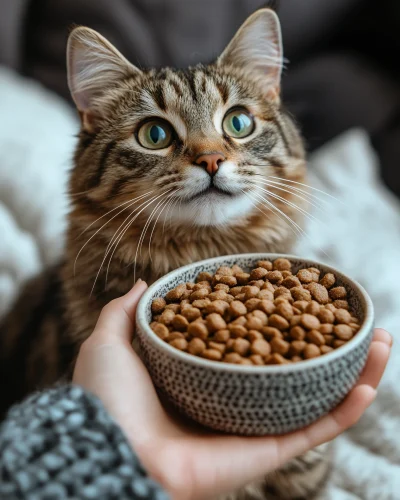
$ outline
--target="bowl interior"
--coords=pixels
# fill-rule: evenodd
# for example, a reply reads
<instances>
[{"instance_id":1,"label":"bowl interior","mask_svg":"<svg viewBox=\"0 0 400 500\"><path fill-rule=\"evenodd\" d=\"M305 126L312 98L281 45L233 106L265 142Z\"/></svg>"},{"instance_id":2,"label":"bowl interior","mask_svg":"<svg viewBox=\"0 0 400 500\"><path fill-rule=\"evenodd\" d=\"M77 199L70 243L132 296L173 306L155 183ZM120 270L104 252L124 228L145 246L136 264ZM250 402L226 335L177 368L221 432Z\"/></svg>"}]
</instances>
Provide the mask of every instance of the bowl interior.
<instances>
[{"instance_id":1,"label":"bowl interior","mask_svg":"<svg viewBox=\"0 0 400 500\"><path fill-rule=\"evenodd\" d=\"M171 356L193 364L198 364L219 370L238 371L242 372L251 371L288 371L301 370L303 366L317 365L323 363L328 359L341 356L362 342L369 333L373 326L373 306L370 298L362 286L336 269L318 262L290 255L278 254L239 254L220 257L197 262L178 269L166 275L151 285L142 298L137 309L137 323L150 342L158 348L164 350ZM208 272L213 273L221 266L230 266L237 264L246 271L255 267L257 260L274 260L280 257L284 257L291 261L293 273L304 267L316 267L323 273L332 272L336 277L336 286L343 286L347 289L348 295L347 299L354 314L360 319L361 329L353 338L342 347L322 356L301 362L288 365L268 365L261 367L254 367L242 365L236 365L212 361L197 357L173 348L159 338L151 329L149 325L151 321L151 304L153 299L165 296L167 292L182 283L194 281L200 272Z\"/></svg>"}]
</instances>

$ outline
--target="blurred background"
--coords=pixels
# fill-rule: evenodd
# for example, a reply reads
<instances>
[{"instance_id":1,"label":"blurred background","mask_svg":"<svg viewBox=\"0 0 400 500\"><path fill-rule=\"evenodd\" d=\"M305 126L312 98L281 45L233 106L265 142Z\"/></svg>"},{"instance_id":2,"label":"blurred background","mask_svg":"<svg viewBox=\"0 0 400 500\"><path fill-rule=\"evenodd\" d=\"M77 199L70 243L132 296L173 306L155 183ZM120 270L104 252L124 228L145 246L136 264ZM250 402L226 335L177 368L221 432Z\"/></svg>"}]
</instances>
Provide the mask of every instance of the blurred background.
<instances>
[{"instance_id":1,"label":"blurred background","mask_svg":"<svg viewBox=\"0 0 400 500\"><path fill-rule=\"evenodd\" d=\"M359 424L338 439L334 471L327 500L400 500L400 441L394 437L400 435L400 344L397 340L400 323L400 172L400 0L285 0L268 2L259 0L0 0L0 319L9 310L26 280L62 258L68 199L66 191L79 122L68 93L65 60L66 41L72 25L86 25L101 32L133 63L142 67L184 66L211 61L218 56L247 16L260 7L268 5L277 9L282 25L285 56L288 61L282 80L283 101L300 126L309 152L309 179L315 203L294 252L307 257L329 262L363 284L373 299L377 325L387 328L395 337L391 360L376 401Z\"/></svg>"}]
</instances>

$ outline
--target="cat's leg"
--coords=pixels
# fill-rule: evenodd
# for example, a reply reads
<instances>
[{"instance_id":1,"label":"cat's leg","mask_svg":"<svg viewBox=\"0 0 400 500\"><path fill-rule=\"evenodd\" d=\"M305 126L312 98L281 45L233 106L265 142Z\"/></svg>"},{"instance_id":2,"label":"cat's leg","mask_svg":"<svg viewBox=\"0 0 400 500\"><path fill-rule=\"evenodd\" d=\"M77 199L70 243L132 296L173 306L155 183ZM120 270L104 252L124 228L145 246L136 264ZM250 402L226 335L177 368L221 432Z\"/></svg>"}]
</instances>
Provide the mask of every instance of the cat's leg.
<instances>
[{"instance_id":1,"label":"cat's leg","mask_svg":"<svg viewBox=\"0 0 400 500\"><path fill-rule=\"evenodd\" d=\"M221 497L217 500L324 500L326 488L332 467L332 463L333 447L331 443L327 443L307 452L299 457L293 459L279 469L267 475L265 479L252 483L248 485L240 491Z\"/></svg>"}]
</instances>

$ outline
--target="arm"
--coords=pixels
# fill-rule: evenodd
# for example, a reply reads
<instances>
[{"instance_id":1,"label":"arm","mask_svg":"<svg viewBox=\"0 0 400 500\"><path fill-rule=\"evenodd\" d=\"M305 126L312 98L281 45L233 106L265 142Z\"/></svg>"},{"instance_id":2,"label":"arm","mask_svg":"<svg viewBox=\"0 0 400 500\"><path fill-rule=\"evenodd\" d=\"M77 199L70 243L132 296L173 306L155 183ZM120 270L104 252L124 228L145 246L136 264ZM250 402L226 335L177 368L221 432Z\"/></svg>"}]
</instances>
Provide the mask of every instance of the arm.
<instances>
[{"instance_id":1,"label":"arm","mask_svg":"<svg viewBox=\"0 0 400 500\"><path fill-rule=\"evenodd\" d=\"M59 499L72 498L115 498L168 499L167 495L146 474L124 435L105 410L101 402L77 386L64 386L36 394L11 409L6 419L0 428L0 498L4 500L34 497L38 499L45 498Z\"/></svg>"}]
</instances>

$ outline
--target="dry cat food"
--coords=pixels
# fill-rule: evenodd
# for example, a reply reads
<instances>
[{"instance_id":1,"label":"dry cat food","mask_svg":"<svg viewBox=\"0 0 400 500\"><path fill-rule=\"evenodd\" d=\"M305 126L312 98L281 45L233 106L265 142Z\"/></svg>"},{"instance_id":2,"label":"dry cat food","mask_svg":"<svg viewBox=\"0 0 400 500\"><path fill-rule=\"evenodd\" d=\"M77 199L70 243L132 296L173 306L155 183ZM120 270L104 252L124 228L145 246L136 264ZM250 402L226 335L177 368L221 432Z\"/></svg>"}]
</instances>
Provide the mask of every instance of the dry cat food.
<instances>
[{"instance_id":1,"label":"dry cat food","mask_svg":"<svg viewBox=\"0 0 400 500\"><path fill-rule=\"evenodd\" d=\"M359 319L353 314L347 301L347 291L343 286L336 286L336 277L330 273L323 275L315 268L303 268L293 275L290 260L279 258L274 261L258 261L256 267L248 273L238 266L220 267L214 275L207 272L200 273L195 283L181 284L167 293L165 297L153 300L152 305L153 320L150 326L159 337L175 348L209 360L246 365L263 365L286 364L320 356L340 347L352 338L360 328Z\"/></svg>"}]
</instances>

